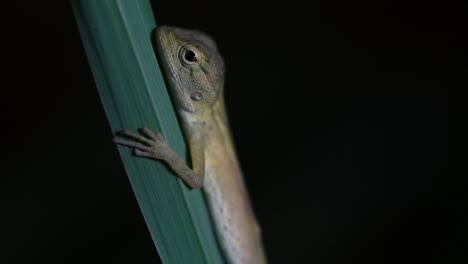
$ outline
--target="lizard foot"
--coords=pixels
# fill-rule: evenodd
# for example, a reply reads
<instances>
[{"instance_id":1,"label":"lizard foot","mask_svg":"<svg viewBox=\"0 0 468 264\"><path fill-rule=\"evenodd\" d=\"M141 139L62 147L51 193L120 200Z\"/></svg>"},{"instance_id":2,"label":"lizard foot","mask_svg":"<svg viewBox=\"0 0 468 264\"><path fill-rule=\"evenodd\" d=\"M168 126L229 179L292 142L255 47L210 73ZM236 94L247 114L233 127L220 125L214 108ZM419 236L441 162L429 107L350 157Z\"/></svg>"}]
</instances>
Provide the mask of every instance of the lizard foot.
<instances>
[{"instance_id":1,"label":"lizard foot","mask_svg":"<svg viewBox=\"0 0 468 264\"><path fill-rule=\"evenodd\" d=\"M126 130L118 132L118 135L131 139L132 140L126 140L118 138L113 139L114 143L134 148L134 154L138 156L151 158L161 160L165 159L167 156L169 147L166 142L161 133L154 133L147 128L138 129L138 133Z\"/></svg>"}]
</instances>

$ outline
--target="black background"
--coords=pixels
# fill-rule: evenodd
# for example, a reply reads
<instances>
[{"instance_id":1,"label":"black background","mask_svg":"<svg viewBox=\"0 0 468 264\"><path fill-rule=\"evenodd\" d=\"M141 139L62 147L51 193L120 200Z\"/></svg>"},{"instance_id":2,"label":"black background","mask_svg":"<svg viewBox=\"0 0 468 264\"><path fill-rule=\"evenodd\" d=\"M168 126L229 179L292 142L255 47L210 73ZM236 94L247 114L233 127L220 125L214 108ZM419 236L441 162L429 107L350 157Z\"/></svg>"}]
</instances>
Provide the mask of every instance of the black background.
<instances>
[{"instance_id":1,"label":"black background","mask_svg":"<svg viewBox=\"0 0 468 264\"><path fill-rule=\"evenodd\" d=\"M266 249L271 263L399 263L406 260L415 263L466 263L466 197L462 175L448 169L449 148L448 89L466 88L465 44L460 40L467 31L461 28L467 5L461 2L321 1L306 2L212 1L152 1L157 23L205 30L216 39L227 65L226 95L229 113L236 146L257 215L262 225ZM4 263L60 262L67 263L156 263L157 255L117 154L81 43L69 2L36 1L3 8L2 23L7 71L3 71L4 83L2 98L3 151L1 195L3 253Z\"/></svg>"}]
</instances>

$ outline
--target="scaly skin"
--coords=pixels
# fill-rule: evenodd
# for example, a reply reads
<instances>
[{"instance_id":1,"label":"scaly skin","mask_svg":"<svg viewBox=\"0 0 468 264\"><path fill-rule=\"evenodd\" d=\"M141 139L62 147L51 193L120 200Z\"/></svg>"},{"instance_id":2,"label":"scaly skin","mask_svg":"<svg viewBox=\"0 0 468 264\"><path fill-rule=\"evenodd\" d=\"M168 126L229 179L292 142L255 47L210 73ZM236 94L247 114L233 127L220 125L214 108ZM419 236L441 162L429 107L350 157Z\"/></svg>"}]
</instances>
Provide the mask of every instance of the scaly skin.
<instances>
[{"instance_id":1,"label":"scaly skin","mask_svg":"<svg viewBox=\"0 0 468 264\"><path fill-rule=\"evenodd\" d=\"M223 97L224 77L224 63L213 40L202 32L172 27L161 26L156 29L156 41L166 79L183 129L185 138L190 151L192 168L167 145L161 134L155 134L148 129L144 128L137 133L129 131L122 131L120 135L134 139L130 141L117 138L113 140L118 144L135 148L135 155L164 161L171 167L182 180L192 188L203 188L215 226L218 238L228 262L234 264L261 264L266 262L260 235L260 231L250 204L248 195L232 143L225 110Z\"/></svg>"}]
</instances>

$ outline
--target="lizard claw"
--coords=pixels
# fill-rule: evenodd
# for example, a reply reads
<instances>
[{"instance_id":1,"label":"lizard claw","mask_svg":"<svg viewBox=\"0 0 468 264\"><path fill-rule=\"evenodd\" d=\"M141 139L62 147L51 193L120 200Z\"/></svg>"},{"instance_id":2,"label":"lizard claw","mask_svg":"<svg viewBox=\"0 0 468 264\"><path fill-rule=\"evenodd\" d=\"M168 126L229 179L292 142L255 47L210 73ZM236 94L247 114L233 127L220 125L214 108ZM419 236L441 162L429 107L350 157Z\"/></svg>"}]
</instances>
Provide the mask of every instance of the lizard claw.
<instances>
[{"instance_id":1,"label":"lizard claw","mask_svg":"<svg viewBox=\"0 0 468 264\"><path fill-rule=\"evenodd\" d=\"M160 132L157 132L156 134L149 129L145 127L146 128L143 128L139 129L139 132L145 136L145 137L150 138L153 142L161 144L167 144L164 138Z\"/></svg>"}]
</instances>

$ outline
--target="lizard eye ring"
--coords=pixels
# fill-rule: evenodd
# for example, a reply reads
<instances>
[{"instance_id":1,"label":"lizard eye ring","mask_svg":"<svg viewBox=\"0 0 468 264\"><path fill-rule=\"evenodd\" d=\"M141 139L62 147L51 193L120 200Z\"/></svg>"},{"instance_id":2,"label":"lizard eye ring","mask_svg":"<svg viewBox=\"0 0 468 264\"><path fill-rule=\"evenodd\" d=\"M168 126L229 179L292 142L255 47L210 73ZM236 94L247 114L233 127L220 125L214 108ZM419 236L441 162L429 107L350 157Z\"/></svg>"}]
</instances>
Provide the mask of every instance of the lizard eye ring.
<instances>
[{"instance_id":1,"label":"lizard eye ring","mask_svg":"<svg viewBox=\"0 0 468 264\"><path fill-rule=\"evenodd\" d=\"M193 49L189 48L185 48L181 50L180 56L183 63L187 65L192 65L199 62L199 57L198 52Z\"/></svg>"}]
</instances>

